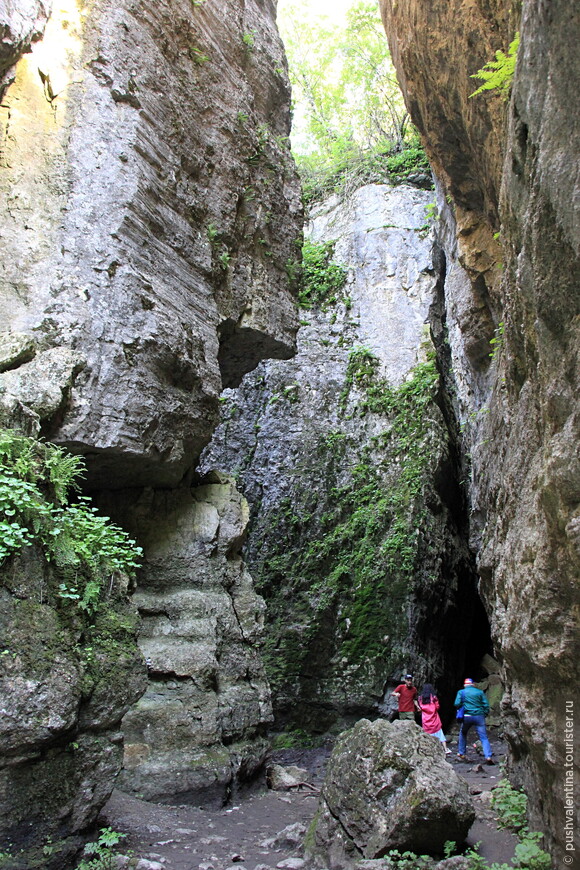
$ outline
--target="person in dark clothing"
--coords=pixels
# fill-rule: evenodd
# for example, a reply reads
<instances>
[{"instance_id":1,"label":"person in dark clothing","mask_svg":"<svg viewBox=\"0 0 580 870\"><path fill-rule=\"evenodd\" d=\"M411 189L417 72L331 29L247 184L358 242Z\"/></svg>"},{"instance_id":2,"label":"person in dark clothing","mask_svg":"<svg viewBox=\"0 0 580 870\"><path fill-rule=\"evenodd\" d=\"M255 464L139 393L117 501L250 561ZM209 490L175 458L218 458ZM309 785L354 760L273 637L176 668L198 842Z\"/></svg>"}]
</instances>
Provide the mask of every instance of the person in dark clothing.
<instances>
[{"instance_id":1,"label":"person in dark clothing","mask_svg":"<svg viewBox=\"0 0 580 870\"><path fill-rule=\"evenodd\" d=\"M455 699L455 708L464 707L464 716L459 734L457 759L466 760L466 754L467 734L471 727L475 726L478 735L481 742L485 758L486 764L494 764L492 757L492 752L486 729L485 718L489 710L489 703L483 691L474 686L472 678L465 678L463 689L459 690Z\"/></svg>"}]
</instances>

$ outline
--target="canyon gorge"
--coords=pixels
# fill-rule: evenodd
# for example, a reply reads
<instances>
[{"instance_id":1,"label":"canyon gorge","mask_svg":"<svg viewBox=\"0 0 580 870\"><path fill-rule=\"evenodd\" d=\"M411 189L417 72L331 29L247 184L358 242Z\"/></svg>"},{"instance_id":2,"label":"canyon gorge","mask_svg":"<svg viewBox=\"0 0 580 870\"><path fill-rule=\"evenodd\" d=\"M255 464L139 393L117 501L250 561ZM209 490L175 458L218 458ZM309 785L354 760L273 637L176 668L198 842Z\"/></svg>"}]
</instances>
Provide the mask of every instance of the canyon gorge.
<instances>
[{"instance_id":1,"label":"canyon gorge","mask_svg":"<svg viewBox=\"0 0 580 870\"><path fill-rule=\"evenodd\" d=\"M390 692L406 669L438 686L448 721L456 688L467 674L483 680L482 660L497 659L503 688L501 720L509 752L507 775L528 794L530 825L543 833L556 867L566 855L564 725L577 704L580 517L578 394L580 243L579 8L564 0L380 0L384 28L409 114L419 133L434 176L362 185L345 197L330 195L304 215L299 178L290 149L291 93L274 0L61 0L16 0L0 7L1 226L0 239L0 425L15 437L49 442L83 459L82 493L141 549L140 568L96 573L97 604L38 539L5 553L0 569L0 784L0 838L10 867L63 870L72 864L113 788L159 803L222 806L262 770L274 730L325 734L386 713ZM510 96L491 92L472 98L473 75L518 33L520 44ZM336 285L319 299L305 298L300 275L304 236L336 271ZM57 500L53 455L41 446L32 464L46 464L43 498ZM6 510L5 534L15 534L14 514Z\"/></svg>"}]
</instances>

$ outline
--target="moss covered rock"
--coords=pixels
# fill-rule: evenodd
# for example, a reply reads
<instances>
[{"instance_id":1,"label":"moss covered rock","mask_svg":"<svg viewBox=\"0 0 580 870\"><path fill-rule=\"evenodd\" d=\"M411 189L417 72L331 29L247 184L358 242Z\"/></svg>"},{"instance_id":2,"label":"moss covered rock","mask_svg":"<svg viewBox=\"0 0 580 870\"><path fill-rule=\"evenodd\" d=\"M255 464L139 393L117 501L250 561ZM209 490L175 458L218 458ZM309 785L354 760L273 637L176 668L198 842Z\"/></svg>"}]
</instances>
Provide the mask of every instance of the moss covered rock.
<instances>
[{"instance_id":1,"label":"moss covered rock","mask_svg":"<svg viewBox=\"0 0 580 870\"><path fill-rule=\"evenodd\" d=\"M439 742L411 722L402 721L394 722L360 720L353 729L344 733L337 743L329 761L318 812L307 837L307 852L317 865L332 870L345 867L361 859L382 858L390 849L409 850L420 854L442 852L445 841L463 842L476 815L467 785L446 761Z\"/></svg>"}]
</instances>

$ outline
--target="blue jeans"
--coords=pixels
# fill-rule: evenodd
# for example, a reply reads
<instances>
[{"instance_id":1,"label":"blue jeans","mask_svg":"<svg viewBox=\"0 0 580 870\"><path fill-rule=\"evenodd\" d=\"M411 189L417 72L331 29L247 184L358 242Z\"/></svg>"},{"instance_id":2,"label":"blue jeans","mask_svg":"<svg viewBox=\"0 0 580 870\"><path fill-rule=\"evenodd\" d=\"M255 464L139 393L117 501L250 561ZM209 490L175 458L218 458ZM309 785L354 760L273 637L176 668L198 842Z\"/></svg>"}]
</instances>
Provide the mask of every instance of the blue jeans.
<instances>
[{"instance_id":1,"label":"blue jeans","mask_svg":"<svg viewBox=\"0 0 580 870\"><path fill-rule=\"evenodd\" d=\"M464 755L466 750L466 740L469 729L474 725L481 742L485 758L491 758L492 752L486 730L484 715L465 715L462 726L459 733L458 748L459 754Z\"/></svg>"}]
</instances>

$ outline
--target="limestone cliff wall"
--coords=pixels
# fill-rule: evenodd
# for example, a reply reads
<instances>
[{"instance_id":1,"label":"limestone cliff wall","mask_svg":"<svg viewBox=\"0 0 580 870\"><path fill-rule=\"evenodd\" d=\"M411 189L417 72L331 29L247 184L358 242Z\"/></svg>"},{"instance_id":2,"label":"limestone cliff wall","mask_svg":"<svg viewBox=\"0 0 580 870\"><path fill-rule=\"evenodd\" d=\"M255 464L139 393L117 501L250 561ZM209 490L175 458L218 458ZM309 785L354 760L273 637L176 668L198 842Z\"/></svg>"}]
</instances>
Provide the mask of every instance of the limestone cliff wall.
<instances>
[{"instance_id":1,"label":"limestone cliff wall","mask_svg":"<svg viewBox=\"0 0 580 870\"><path fill-rule=\"evenodd\" d=\"M433 680L447 696L461 675L466 639L477 620L477 604L455 464L453 422L449 428L444 414L430 323L438 345L442 335L434 313L438 306L438 280L431 254L433 239L426 229L426 208L434 194L407 186L367 185L341 203L334 197L313 212L307 234L314 243L334 243L334 261L346 269L346 286L326 303L302 310L297 355L288 362L267 361L245 377L241 387L224 393L223 421L202 458L202 469L223 468L234 474L251 505L251 521L246 550L248 564L267 603L264 650L278 728L308 728L319 732L355 716L376 714L387 684L391 690L410 667L420 680ZM474 658L486 649L471 650Z\"/></svg>"},{"instance_id":2,"label":"limestone cliff wall","mask_svg":"<svg viewBox=\"0 0 580 870\"><path fill-rule=\"evenodd\" d=\"M148 690L123 720L125 754L119 787L153 801L222 806L241 783L250 779L262 765L268 745L265 734L272 717L270 693L259 651L265 606L240 555L249 517L248 504L229 479L215 474L199 486L168 491L136 490L103 494L100 507L121 517L124 525L143 543L145 563L133 601L142 617L138 643L147 664L149 676Z\"/></svg>"},{"instance_id":3,"label":"limestone cliff wall","mask_svg":"<svg viewBox=\"0 0 580 870\"><path fill-rule=\"evenodd\" d=\"M477 550L483 595L508 688L504 711L514 777L529 791L533 825L545 830L559 862L565 849L564 764L563 723L579 682L577 662L580 470L578 463L578 326L580 273L579 184L576 169L580 150L578 41L580 34L580 12L572 3L523 2L520 20L512 3L382 2L384 21L411 112L442 181L442 237L446 254L449 334L457 373L458 406L466 424L471 463L472 544ZM510 103L492 93L467 100L473 85L468 76L510 43L517 28L522 36ZM501 227L501 251L485 239ZM483 347L494 325L497 331L485 359ZM444 201L447 194L455 201L455 216Z\"/></svg>"},{"instance_id":4,"label":"limestone cliff wall","mask_svg":"<svg viewBox=\"0 0 580 870\"><path fill-rule=\"evenodd\" d=\"M217 419L218 394L223 384L235 383L264 356L289 357L293 348L296 319L286 273L287 261L295 257L294 239L300 235L300 207L295 172L288 145L290 95L282 46L275 30L273 3L173 0L153 4L99 0L88 5L69 0L54 10L39 41L18 62L2 105L2 197L7 204L0 247L0 306L2 330L34 337L39 367L51 368L47 354L55 348L75 349L82 362L70 387L68 402L43 421L43 433L90 456L90 479L97 487L178 482L208 440ZM24 46L19 31L5 22L15 54ZM28 4L29 30L35 32L37 12Z\"/></svg>"},{"instance_id":5,"label":"limestone cliff wall","mask_svg":"<svg viewBox=\"0 0 580 870\"><path fill-rule=\"evenodd\" d=\"M18 680L31 691L16 693L10 762L1 769L7 836L14 850L59 842L43 866L63 867L113 787L122 759L121 717L144 689L145 658L149 658L151 689L127 720L126 787L163 799L227 798L237 775L250 775L263 757L263 731L270 715L269 696L259 661L250 646L260 629L262 604L237 553L245 524L243 502L225 483L191 489L191 472L218 419L218 395L265 357L285 358L293 354L297 319L286 264L295 260L302 227L298 182L288 146L290 93L273 0L162 0L156 3L66 0L57 3L17 0L0 8L2 90L0 164L0 423L48 438L86 456L86 486L112 517L134 529L147 553L137 603L142 617L141 658L135 645L135 620L126 633L127 659L117 659L117 676L126 674L126 695L112 692L106 722L85 712L82 638L59 632L59 601L47 601L34 577L50 570L41 563L30 574L31 590L13 589L14 559L0 566L5 613L20 612L19 598L30 597L46 630L41 638L61 665L51 677L35 671L25 648L36 643L36 622L23 623L16 634L3 622L3 647L17 652L2 687L9 695ZM39 718L40 749L30 719L33 704L52 703L60 678L68 681L53 717ZM64 770L69 784L49 797L50 785ZM183 714L173 730L165 727L177 705ZM128 607L126 588L114 607Z\"/></svg>"}]
</instances>

